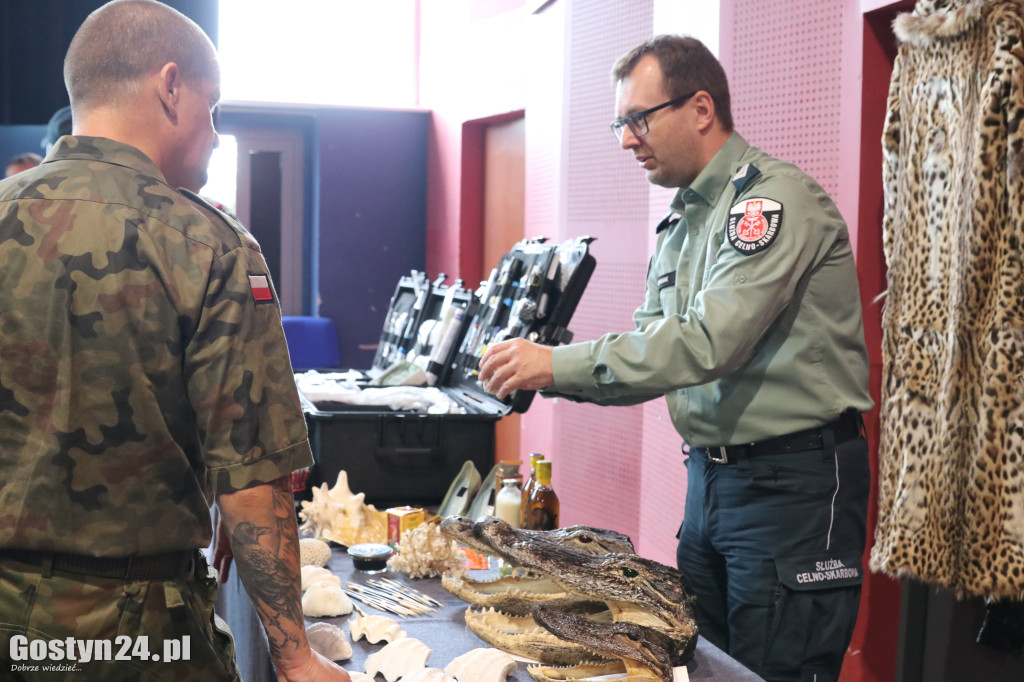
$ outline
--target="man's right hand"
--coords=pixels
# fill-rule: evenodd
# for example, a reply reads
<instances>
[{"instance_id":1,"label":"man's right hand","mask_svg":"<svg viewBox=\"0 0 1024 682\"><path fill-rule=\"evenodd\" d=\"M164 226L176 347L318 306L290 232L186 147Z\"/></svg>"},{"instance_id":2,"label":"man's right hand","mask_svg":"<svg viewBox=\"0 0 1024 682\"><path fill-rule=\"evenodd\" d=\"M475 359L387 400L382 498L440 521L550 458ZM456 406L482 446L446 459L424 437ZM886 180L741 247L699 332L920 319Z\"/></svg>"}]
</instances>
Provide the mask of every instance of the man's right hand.
<instances>
[{"instance_id":1,"label":"man's right hand","mask_svg":"<svg viewBox=\"0 0 1024 682\"><path fill-rule=\"evenodd\" d=\"M489 347L481 363L479 379L485 390L501 399L518 389L538 390L551 385L553 381L552 358L552 349L548 347L517 338L500 342Z\"/></svg>"},{"instance_id":2,"label":"man's right hand","mask_svg":"<svg viewBox=\"0 0 1024 682\"><path fill-rule=\"evenodd\" d=\"M349 674L342 668L311 649L310 656L301 664L284 671L279 664L278 671L278 682L352 682Z\"/></svg>"}]
</instances>

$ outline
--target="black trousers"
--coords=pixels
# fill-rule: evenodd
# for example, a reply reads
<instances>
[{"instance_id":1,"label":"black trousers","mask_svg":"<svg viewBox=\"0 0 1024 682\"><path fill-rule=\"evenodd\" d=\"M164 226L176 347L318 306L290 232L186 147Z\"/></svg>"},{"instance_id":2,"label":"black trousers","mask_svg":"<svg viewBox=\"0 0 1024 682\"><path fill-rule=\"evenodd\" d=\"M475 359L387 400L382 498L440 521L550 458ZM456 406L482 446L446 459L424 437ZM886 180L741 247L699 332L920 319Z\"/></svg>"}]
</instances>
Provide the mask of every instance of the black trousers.
<instances>
[{"instance_id":1,"label":"black trousers","mask_svg":"<svg viewBox=\"0 0 1024 682\"><path fill-rule=\"evenodd\" d=\"M704 453L693 450L687 459L688 489L677 554L677 564L696 598L695 612L700 634L767 680L836 680L855 625L863 576L862 558L866 540L866 510L871 479L865 439L857 438L837 445L827 441L822 449L788 454L766 454L721 464L710 462Z\"/></svg>"}]
</instances>

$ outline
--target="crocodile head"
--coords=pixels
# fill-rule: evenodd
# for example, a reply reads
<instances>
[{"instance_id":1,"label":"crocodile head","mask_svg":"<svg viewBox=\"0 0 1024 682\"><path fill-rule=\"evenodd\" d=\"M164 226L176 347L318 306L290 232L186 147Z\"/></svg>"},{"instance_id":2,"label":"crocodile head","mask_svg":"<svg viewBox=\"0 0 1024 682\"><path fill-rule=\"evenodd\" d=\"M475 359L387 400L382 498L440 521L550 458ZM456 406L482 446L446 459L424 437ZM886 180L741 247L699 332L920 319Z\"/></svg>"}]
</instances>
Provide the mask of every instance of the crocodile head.
<instances>
[{"instance_id":1,"label":"crocodile head","mask_svg":"<svg viewBox=\"0 0 1024 682\"><path fill-rule=\"evenodd\" d=\"M529 615L534 605L541 602L557 606L568 607L580 601L594 601L567 590L547 577L535 572L522 573L490 580L476 580L460 574L443 574L441 583L451 593L470 604L486 609L490 608L515 616ZM614 552L633 552L633 546L628 536L615 531L579 525L550 531L522 531L530 537L542 538L586 553L599 554ZM441 520L441 531L445 536L486 555L499 557L511 564L519 564L516 560L502 551L502 547L489 544L473 536L473 521L465 517L452 515Z\"/></svg>"},{"instance_id":2,"label":"crocodile head","mask_svg":"<svg viewBox=\"0 0 1024 682\"><path fill-rule=\"evenodd\" d=\"M629 537L616 531L583 525L575 525L569 527L546 531L522 530L520 532L532 537L539 537L591 554L618 553L634 553L634 548ZM474 534L474 521L466 517L451 515L442 519L440 526L441 531L445 536L482 553L493 556L502 556L500 546L494 546L477 538Z\"/></svg>"},{"instance_id":3,"label":"crocodile head","mask_svg":"<svg viewBox=\"0 0 1024 682\"><path fill-rule=\"evenodd\" d=\"M568 591L604 602L612 613L614 623L607 625L548 606L534 607L534 618L556 636L585 645L598 655L618 657L624 661L632 678L672 680L672 667L684 664L691 656L696 643L697 628L692 615L691 598L684 590L679 570L633 554L615 553L596 555L584 553L536 534L515 529L496 517L485 517L473 525L474 537L480 542L495 548L517 564L547 577Z\"/></svg>"}]
</instances>

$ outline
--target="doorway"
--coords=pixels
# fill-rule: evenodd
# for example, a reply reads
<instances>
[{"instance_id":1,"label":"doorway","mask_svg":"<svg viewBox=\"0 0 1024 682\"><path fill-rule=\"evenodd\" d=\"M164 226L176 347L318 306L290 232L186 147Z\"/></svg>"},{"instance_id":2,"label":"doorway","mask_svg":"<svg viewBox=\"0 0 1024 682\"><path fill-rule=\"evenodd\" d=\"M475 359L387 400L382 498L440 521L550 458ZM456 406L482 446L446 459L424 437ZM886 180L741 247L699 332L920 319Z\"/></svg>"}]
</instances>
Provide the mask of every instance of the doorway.
<instances>
[{"instance_id":1,"label":"doorway","mask_svg":"<svg viewBox=\"0 0 1024 682\"><path fill-rule=\"evenodd\" d=\"M483 148L482 227L481 250L483 277L488 277L490 270L513 245L525 237L524 218L525 176L525 118L521 112L514 118L486 123L483 130ZM512 413L497 422L495 436L495 461L520 460L520 414Z\"/></svg>"}]
</instances>

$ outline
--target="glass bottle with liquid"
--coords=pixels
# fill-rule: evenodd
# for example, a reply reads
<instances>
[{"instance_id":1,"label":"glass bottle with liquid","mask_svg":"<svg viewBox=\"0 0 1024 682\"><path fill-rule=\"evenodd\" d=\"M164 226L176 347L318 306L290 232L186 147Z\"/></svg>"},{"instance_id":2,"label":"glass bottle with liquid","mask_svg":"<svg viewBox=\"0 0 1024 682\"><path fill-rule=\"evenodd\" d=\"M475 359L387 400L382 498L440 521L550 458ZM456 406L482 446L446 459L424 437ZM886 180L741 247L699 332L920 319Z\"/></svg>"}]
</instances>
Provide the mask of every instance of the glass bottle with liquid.
<instances>
[{"instance_id":1,"label":"glass bottle with liquid","mask_svg":"<svg viewBox=\"0 0 1024 682\"><path fill-rule=\"evenodd\" d=\"M495 505L495 516L504 520L509 523L513 528L521 528L520 512L522 493L516 478L510 477L504 479L502 488L496 496Z\"/></svg>"},{"instance_id":2,"label":"glass bottle with liquid","mask_svg":"<svg viewBox=\"0 0 1024 682\"><path fill-rule=\"evenodd\" d=\"M531 494L527 504L527 512L524 527L533 530L552 530L558 528L559 506L559 500L551 485L551 461L541 460L536 464L536 486Z\"/></svg>"},{"instance_id":3,"label":"glass bottle with liquid","mask_svg":"<svg viewBox=\"0 0 1024 682\"><path fill-rule=\"evenodd\" d=\"M520 514L522 527L526 528L526 513L529 497L536 485L536 466L537 462L543 460L544 456L539 453L530 453L530 469L528 477L522 487L522 496Z\"/></svg>"}]
</instances>

